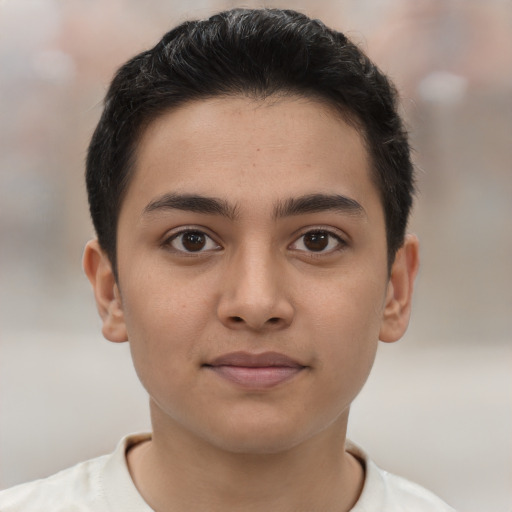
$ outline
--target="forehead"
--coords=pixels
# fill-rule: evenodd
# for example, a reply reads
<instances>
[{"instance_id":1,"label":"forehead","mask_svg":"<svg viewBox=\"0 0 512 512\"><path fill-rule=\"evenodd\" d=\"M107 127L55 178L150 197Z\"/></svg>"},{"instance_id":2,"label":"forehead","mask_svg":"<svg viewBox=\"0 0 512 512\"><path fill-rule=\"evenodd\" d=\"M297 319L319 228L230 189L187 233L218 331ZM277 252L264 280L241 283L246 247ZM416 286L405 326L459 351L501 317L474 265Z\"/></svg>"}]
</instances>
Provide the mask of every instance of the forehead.
<instances>
[{"instance_id":1,"label":"forehead","mask_svg":"<svg viewBox=\"0 0 512 512\"><path fill-rule=\"evenodd\" d=\"M322 102L301 97L272 98L259 100L242 97L221 97L189 102L160 116L147 127L139 141L135 157L134 172L123 205L137 203L139 209L144 208L143 202L168 192L203 194L211 196L229 197L230 201L244 205L251 201L261 205L288 197L313 193L338 193L361 200L378 194L371 181L369 157L363 138L357 130L343 119L338 111Z\"/></svg>"}]
</instances>

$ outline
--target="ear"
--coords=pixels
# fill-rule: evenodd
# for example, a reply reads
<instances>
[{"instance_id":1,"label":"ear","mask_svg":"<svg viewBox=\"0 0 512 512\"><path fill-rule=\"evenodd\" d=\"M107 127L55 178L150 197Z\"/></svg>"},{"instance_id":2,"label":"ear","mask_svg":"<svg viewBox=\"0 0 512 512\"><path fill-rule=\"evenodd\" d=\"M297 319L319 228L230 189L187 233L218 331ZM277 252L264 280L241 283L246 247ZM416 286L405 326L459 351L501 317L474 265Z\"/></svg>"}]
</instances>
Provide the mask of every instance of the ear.
<instances>
[{"instance_id":1,"label":"ear","mask_svg":"<svg viewBox=\"0 0 512 512\"><path fill-rule=\"evenodd\" d=\"M128 340L121 298L118 286L113 272L111 263L108 257L99 244L98 240L92 240L87 243L84 251L83 262L83 268L93 288L98 311L103 323L102 332L104 337L108 340L114 342L123 342Z\"/></svg>"},{"instance_id":2,"label":"ear","mask_svg":"<svg viewBox=\"0 0 512 512\"><path fill-rule=\"evenodd\" d=\"M383 313L383 317L379 337L381 341L388 342L393 342L399 340L403 335L408 327L411 311L411 305L414 282L419 266L419 241L415 235L408 234L405 238L404 244L397 252L391 271Z\"/></svg>"}]
</instances>

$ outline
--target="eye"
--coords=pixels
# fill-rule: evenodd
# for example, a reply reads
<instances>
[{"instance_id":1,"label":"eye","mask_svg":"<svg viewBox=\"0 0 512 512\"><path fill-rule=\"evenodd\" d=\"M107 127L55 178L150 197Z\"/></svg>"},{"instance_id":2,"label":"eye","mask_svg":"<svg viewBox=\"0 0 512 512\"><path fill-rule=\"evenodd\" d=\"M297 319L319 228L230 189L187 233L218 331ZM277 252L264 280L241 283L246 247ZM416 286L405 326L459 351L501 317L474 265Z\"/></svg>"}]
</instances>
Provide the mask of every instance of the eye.
<instances>
[{"instance_id":1,"label":"eye","mask_svg":"<svg viewBox=\"0 0 512 512\"><path fill-rule=\"evenodd\" d=\"M289 247L294 250L318 253L328 253L343 248L346 244L340 237L326 230L313 230L305 233Z\"/></svg>"},{"instance_id":2,"label":"eye","mask_svg":"<svg viewBox=\"0 0 512 512\"><path fill-rule=\"evenodd\" d=\"M202 231L196 230L185 230L174 235L167 240L165 244L178 252L190 253L194 253L219 250L220 247L212 238Z\"/></svg>"}]
</instances>

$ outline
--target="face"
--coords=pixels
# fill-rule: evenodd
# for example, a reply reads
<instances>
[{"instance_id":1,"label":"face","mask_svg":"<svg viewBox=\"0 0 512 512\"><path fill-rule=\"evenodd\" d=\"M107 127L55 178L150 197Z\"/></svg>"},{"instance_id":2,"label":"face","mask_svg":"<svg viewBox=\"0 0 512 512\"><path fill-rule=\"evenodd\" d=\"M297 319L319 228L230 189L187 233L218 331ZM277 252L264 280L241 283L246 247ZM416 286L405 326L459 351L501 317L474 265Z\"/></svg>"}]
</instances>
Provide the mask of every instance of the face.
<instances>
[{"instance_id":1,"label":"face","mask_svg":"<svg viewBox=\"0 0 512 512\"><path fill-rule=\"evenodd\" d=\"M336 435L345 430L349 406L365 382L373 362L379 337L388 336L390 302L394 300L387 267L385 223L381 201L370 177L368 156L359 133L323 104L300 97L262 101L232 97L193 102L162 116L147 128L138 148L135 171L121 209L118 227L118 280L111 297L111 312L104 314L104 334L114 341L129 339L136 372L151 398L154 428L184 433L216 447L235 452L277 452L330 432Z\"/></svg>"}]
</instances>

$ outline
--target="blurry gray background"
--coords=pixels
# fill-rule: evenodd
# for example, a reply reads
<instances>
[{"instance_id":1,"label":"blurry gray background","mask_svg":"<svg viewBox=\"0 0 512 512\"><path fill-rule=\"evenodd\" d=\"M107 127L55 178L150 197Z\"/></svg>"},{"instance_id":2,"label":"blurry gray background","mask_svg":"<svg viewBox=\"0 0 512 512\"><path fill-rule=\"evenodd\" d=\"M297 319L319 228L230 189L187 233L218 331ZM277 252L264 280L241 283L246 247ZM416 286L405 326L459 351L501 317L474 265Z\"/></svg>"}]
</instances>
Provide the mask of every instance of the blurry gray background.
<instances>
[{"instance_id":1,"label":"blurry gray background","mask_svg":"<svg viewBox=\"0 0 512 512\"><path fill-rule=\"evenodd\" d=\"M285 0L265 2L264 6L291 7L320 18L358 42L395 81L402 95L402 108L410 128L421 189L411 226L422 242L422 263L410 331L400 343L381 346L372 377L353 407L349 436L366 448L378 464L428 486L462 511L512 511L512 384L511 380L512 284L512 3L508 0ZM183 20L233 6L263 6L261 2L145 0L0 0L0 488L45 475L78 461L110 451L123 434L149 428L146 398L132 370L127 345L112 345L102 339L92 295L81 269L82 248L93 233L88 216L83 174L86 145L101 111L101 102L114 70L132 55L154 44L164 31Z\"/></svg>"}]
</instances>

